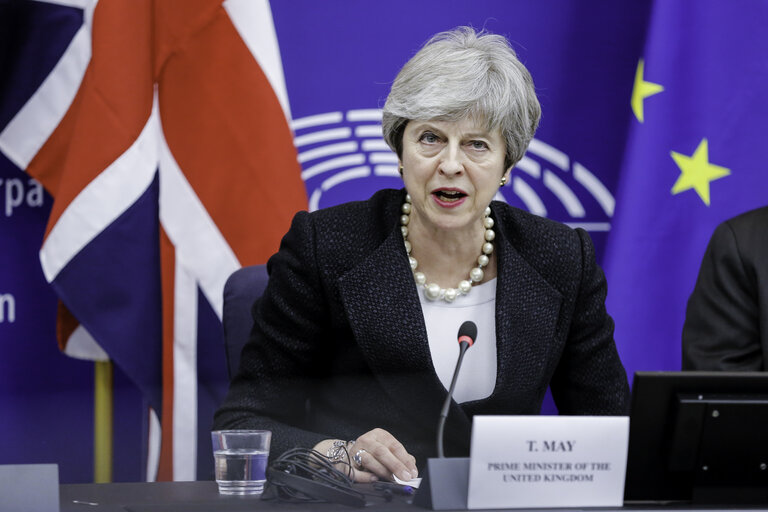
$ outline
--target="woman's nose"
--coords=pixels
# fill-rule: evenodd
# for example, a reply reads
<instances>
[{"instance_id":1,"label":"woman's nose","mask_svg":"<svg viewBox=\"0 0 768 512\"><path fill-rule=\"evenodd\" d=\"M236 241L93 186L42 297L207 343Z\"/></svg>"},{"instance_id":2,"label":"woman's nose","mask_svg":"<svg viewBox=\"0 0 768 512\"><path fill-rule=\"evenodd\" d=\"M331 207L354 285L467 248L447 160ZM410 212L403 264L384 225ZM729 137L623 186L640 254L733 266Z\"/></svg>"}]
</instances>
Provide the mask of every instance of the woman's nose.
<instances>
[{"instance_id":1,"label":"woman's nose","mask_svg":"<svg viewBox=\"0 0 768 512\"><path fill-rule=\"evenodd\" d=\"M462 173L464 169L460 148L456 147L450 143L444 148L442 157L440 161L439 170L442 173L446 175L454 175Z\"/></svg>"}]
</instances>

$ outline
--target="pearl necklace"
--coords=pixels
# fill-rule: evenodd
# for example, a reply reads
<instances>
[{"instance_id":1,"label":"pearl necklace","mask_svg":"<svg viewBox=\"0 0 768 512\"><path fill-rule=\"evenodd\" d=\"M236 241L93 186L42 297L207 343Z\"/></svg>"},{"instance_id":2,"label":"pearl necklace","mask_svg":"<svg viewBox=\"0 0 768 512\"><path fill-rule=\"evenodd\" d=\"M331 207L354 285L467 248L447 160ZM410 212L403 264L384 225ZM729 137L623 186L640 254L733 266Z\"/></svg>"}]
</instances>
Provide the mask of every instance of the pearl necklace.
<instances>
[{"instance_id":1,"label":"pearl necklace","mask_svg":"<svg viewBox=\"0 0 768 512\"><path fill-rule=\"evenodd\" d=\"M417 270L418 262L411 254L412 247L408 239L408 226L412 207L410 195L406 194L406 198L401 208L402 213L400 221L402 234L410 265L417 285L424 287L426 299L433 300L441 299L451 303L460 295L465 295L470 292L472 285L481 282L484 276L483 268L488 265L493 248L492 242L496 236L493 229L494 221L490 216L491 210L488 206L484 213L483 225L485 229L484 242L482 248L482 252L477 260L478 266L471 269L468 280L463 280L454 288L442 288L436 283L428 283L425 274Z\"/></svg>"}]
</instances>

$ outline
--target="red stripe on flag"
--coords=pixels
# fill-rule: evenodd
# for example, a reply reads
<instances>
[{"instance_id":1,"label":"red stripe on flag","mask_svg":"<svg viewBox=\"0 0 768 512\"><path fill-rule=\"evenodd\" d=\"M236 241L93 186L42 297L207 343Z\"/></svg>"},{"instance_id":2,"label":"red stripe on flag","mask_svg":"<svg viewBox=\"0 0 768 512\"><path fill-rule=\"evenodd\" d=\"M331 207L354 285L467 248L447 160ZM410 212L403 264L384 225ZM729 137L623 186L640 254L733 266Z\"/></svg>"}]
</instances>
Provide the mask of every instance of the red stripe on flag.
<instances>
[{"instance_id":1,"label":"red stripe on flag","mask_svg":"<svg viewBox=\"0 0 768 512\"><path fill-rule=\"evenodd\" d=\"M56 335L59 348L62 352L65 351L67 343L69 339L80 324L78 320L74 317L61 300L59 300L57 306L57 316Z\"/></svg>"},{"instance_id":2,"label":"red stripe on flag","mask_svg":"<svg viewBox=\"0 0 768 512\"><path fill-rule=\"evenodd\" d=\"M276 250L296 211L307 208L307 201L290 129L278 100L267 78L237 32L226 12L221 7L197 33L180 41L162 66L159 94L160 113L168 146L183 172L221 232L243 265L262 263ZM178 36L182 24L188 22L181 12L166 10L160 23L167 29L163 33ZM169 47L172 42L158 41L158 47Z\"/></svg>"},{"instance_id":3,"label":"red stripe on flag","mask_svg":"<svg viewBox=\"0 0 768 512\"><path fill-rule=\"evenodd\" d=\"M222 7L223 0L164 0L154 2L155 32L155 77L160 76L163 67L171 54L188 39L196 36L199 31L204 28Z\"/></svg>"},{"instance_id":4,"label":"red stripe on flag","mask_svg":"<svg viewBox=\"0 0 768 512\"><path fill-rule=\"evenodd\" d=\"M98 3L94 13L92 58L75 99L59 125L30 163L27 172L41 182L54 198L54 202L48 224L46 237L64 210L89 182L95 178L134 142L149 117L153 98L152 57L151 49L152 35L150 0L111 0Z\"/></svg>"},{"instance_id":5,"label":"red stripe on flag","mask_svg":"<svg viewBox=\"0 0 768 512\"><path fill-rule=\"evenodd\" d=\"M175 248L161 226L160 231L160 249L162 292L162 311L163 315L162 338L162 353L163 383L161 425L161 440L160 457L157 476L157 481L173 481L173 423L174 391L174 320L175 262Z\"/></svg>"}]
</instances>

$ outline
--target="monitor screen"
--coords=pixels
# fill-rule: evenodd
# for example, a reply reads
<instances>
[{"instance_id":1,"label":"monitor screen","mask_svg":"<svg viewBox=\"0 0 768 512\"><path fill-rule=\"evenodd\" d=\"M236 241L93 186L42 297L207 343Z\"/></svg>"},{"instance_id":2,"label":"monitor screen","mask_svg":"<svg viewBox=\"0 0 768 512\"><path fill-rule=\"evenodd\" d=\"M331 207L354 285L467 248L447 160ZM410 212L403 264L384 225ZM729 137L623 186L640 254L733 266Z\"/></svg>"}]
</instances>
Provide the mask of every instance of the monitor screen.
<instances>
[{"instance_id":1,"label":"monitor screen","mask_svg":"<svg viewBox=\"0 0 768 512\"><path fill-rule=\"evenodd\" d=\"M758 372L636 372L633 384L625 499L629 502L673 502L678 501L700 503L768 503L768 373Z\"/></svg>"}]
</instances>

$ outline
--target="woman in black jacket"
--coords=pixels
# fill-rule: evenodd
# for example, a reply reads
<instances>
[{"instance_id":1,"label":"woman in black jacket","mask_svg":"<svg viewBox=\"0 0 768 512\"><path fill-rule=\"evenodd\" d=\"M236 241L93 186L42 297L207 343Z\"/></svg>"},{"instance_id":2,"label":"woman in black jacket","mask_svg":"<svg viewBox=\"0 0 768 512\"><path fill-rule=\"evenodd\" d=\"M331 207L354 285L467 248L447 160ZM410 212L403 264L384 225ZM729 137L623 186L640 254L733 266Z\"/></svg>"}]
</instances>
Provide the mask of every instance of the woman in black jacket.
<instances>
[{"instance_id":1,"label":"woman in black jacket","mask_svg":"<svg viewBox=\"0 0 768 512\"><path fill-rule=\"evenodd\" d=\"M478 324L477 342L466 355L445 429L446 456L467 456L469 449L471 417L476 414L538 414L548 385L561 414L627 414L628 382L613 341L613 323L605 309L606 285L588 234L491 200L508 179L513 165L521 159L538 125L540 110L530 75L503 37L462 28L436 35L399 72L384 108L383 135L398 156L405 189L378 191L371 199L298 215L268 265L270 280L264 295L254 306L254 329L242 355L240 369L215 420L215 428L256 428L273 430L272 457L294 446L313 447L334 461L346 450L353 455L356 481L416 477L419 465L434 454L435 427L458 354L457 329L467 319Z\"/></svg>"}]
</instances>

